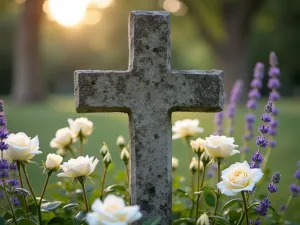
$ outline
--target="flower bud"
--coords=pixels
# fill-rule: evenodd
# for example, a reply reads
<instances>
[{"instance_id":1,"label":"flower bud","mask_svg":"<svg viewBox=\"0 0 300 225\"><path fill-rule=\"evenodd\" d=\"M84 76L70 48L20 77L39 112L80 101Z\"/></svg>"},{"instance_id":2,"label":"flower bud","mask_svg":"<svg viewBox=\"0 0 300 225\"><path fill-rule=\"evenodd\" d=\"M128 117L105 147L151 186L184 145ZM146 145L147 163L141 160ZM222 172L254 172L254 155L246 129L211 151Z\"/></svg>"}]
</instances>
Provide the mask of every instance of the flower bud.
<instances>
[{"instance_id":1,"label":"flower bud","mask_svg":"<svg viewBox=\"0 0 300 225\"><path fill-rule=\"evenodd\" d=\"M127 149L125 148L123 148L121 152L121 157L120 155L121 160L123 160L126 165L129 159L129 153Z\"/></svg>"},{"instance_id":2,"label":"flower bud","mask_svg":"<svg viewBox=\"0 0 300 225\"><path fill-rule=\"evenodd\" d=\"M111 155L108 151L103 159L103 163L104 162L106 168L110 165L112 161Z\"/></svg>"},{"instance_id":3,"label":"flower bud","mask_svg":"<svg viewBox=\"0 0 300 225\"><path fill-rule=\"evenodd\" d=\"M205 166L211 161L211 157L208 155L206 151L205 150L202 154L200 159L204 165Z\"/></svg>"},{"instance_id":4,"label":"flower bud","mask_svg":"<svg viewBox=\"0 0 300 225\"><path fill-rule=\"evenodd\" d=\"M103 156L101 157L105 157L105 156L109 151L109 149L106 143L104 142L103 141L103 145L101 149L100 150L100 154Z\"/></svg>"},{"instance_id":5,"label":"flower bud","mask_svg":"<svg viewBox=\"0 0 300 225\"><path fill-rule=\"evenodd\" d=\"M194 174L197 170L201 170L203 169L203 165L202 161L200 161L200 165L199 166L198 160L194 157L193 157L189 167L189 168Z\"/></svg>"},{"instance_id":6,"label":"flower bud","mask_svg":"<svg viewBox=\"0 0 300 225\"><path fill-rule=\"evenodd\" d=\"M126 142L123 136L119 136L117 139L116 144L122 151L123 149L126 145Z\"/></svg>"},{"instance_id":7,"label":"flower bud","mask_svg":"<svg viewBox=\"0 0 300 225\"><path fill-rule=\"evenodd\" d=\"M190 143L190 144L192 148L195 153L200 155L205 149L206 140L199 138L195 140L192 140Z\"/></svg>"},{"instance_id":8,"label":"flower bud","mask_svg":"<svg viewBox=\"0 0 300 225\"><path fill-rule=\"evenodd\" d=\"M172 170L174 171L178 168L179 162L179 160L177 158L173 157L172 158Z\"/></svg>"},{"instance_id":9,"label":"flower bud","mask_svg":"<svg viewBox=\"0 0 300 225\"><path fill-rule=\"evenodd\" d=\"M206 213L204 213L198 218L200 219L198 219L196 224L199 225L209 225L209 218Z\"/></svg>"},{"instance_id":10,"label":"flower bud","mask_svg":"<svg viewBox=\"0 0 300 225\"><path fill-rule=\"evenodd\" d=\"M56 171L60 169L60 165L63 159L60 155L53 154L49 154L48 153L47 158L45 165L46 170L47 169Z\"/></svg>"}]
</instances>

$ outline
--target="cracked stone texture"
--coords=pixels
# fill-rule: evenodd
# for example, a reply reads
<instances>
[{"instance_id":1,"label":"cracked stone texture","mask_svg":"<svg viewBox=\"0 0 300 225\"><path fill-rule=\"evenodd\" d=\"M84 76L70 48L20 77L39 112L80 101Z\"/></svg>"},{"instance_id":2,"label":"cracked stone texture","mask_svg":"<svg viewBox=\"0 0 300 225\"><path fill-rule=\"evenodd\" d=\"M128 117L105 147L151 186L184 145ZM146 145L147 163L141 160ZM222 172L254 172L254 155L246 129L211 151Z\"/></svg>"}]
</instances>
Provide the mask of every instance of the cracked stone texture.
<instances>
[{"instance_id":1,"label":"cracked stone texture","mask_svg":"<svg viewBox=\"0 0 300 225\"><path fill-rule=\"evenodd\" d=\"M79 70L75 72L75 92L77 112L124 112L129 114L131 155L130 170L130 187L132 204L140 205L144 218L136 224L140 224L147 219L157 216L162 216L162 224L171 224L172 184L172 173L171 160L172 156L171 145L171 113L175 111L206 112L214 112L222 110L223 104L223 72L219 70L202 71L196 70L184 71L172 70L170 64L170 14L166 12L132 11L129 18L129 45L130 49L129 60L129 69L124 71Z\"/></svg>"}]
</instances>

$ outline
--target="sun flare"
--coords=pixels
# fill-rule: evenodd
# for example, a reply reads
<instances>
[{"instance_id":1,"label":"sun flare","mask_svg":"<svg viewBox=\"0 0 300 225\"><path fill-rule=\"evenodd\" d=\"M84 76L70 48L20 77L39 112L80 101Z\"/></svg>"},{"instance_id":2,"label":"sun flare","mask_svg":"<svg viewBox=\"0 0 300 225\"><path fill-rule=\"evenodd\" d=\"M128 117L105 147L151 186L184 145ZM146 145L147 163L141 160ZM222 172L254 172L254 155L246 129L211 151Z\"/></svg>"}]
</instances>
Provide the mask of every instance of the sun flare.
<instances>
[{"instance_id":1,"label":"sun flare","mask_svg":"<svg viewBox=\"0 0 300 225\"><path fill-rule=\"evenodd\" d=\"M49 17L49 19L54 20L60 24L67 27L73 27L81 23L91 25L95 24L101 20L101 13L95 12L90 13L87 9L91 8L95 8L102 9L112 5L113 0L49 0L45 2L43 9Z\"/></svg>"}]
</instances>

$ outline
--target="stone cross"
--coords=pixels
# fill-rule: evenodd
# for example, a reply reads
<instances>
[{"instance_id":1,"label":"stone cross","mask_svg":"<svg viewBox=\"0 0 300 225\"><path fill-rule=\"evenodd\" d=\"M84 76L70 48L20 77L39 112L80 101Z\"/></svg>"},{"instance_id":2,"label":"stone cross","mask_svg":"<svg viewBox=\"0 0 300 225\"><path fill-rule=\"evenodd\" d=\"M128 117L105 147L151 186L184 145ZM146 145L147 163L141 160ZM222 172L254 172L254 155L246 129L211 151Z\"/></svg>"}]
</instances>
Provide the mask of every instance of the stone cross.
<instances>
[{"instance_id":1,"label":"stone cross","mask_svg":"<svg viewBox=\"0 0 300 225\"><path fill-rule=\"evenodd\" d=\"M204 71L194 70L186 71L172 70L170 64L170 17L167 12L147 11L132 11L129 17L129 69L124 71L80 70L75 72L75 84L76 110L81 113L90 112L123 112L129 114L131 156L130 167L130 181L131 203L139 205L143 214L143 218L138 224L147 219L161 215L161 224L166 225L171 224L172 186L172 171L171 160L172 156L171 145L171 113L175 111L202 112L213 112L220 111L223 106L223 76L222 71L216 70Z\"/></svg>"}]
</instances>

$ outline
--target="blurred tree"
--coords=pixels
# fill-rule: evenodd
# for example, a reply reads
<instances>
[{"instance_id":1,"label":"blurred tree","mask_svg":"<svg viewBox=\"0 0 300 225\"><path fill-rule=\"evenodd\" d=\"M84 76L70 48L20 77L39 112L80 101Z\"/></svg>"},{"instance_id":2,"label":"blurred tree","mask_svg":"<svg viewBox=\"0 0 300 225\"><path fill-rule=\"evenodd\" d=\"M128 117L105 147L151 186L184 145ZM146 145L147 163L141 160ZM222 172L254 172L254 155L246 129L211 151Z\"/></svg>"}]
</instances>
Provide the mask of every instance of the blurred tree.
<instances>
[{"instance_id":1,"label":"blurred tree","mask_svg":"<svg viewBox=\"0 0 300 225\"><path fill-rule=\"evenodd\" d=\"M43 77L41 73L41 66L39 42L40 26L42 15L43 0L28 0L23 3L23 10L20 15L15 35L15 39L13 63L13 76L12 93L13 99L17 102L22 103L32 101L43 100L45 96L45 90L44 86Z\"/></svg>"},{"instance_id":2,"label":"blurred tree","mask_svg":"<svg viewBox=\"0 0 300 225\"><path fill-rule=\"evenodd\" d=\"M188 15L195 25L199 35L206 40L207 43L212 47L220 67L226 72L225 87L226 93L230 93L230 90L235 80L242 78L246 84L249 82L249 72L247 55L247 38L249 35L251 23L254 16L264 1L265 0L204 0L200 1L194 0L182 0L188 8Z\"/></svg>"}]
</instances>

